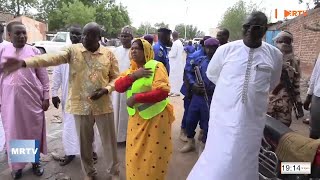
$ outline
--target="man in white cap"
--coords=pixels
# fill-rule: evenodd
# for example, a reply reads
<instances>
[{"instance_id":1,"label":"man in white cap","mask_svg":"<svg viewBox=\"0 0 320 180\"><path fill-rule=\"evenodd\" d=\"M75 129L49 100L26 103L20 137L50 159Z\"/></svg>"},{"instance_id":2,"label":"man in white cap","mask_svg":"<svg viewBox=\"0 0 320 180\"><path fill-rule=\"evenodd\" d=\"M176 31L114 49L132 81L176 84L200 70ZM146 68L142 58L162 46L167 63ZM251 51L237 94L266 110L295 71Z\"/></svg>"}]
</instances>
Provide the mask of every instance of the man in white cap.
<instances>
[{"instance_id":1,"label":"man in white cap","mask_svg":"<svg viewBox=\"0 0 320 180\"><path fill-rule=\"evenodd\" d=\"M116 132L117 142L125 142L126 140L127 129L128 119L128 115L126 107L127 107L126 102L127 98L125 93L121 93L121 94L115 91L113 92L112 93L112 99L114 111L114 117L116 129ZM133 38L133 31L131 27L127 26L123 27L119 36L119 38L122 44L122 46L117 47L114 51L114 53L118 61L120 73L125 71L126 70L130 67L130 62L129 53L131 46L131 42Z\"/></svg>"}]
</instances>

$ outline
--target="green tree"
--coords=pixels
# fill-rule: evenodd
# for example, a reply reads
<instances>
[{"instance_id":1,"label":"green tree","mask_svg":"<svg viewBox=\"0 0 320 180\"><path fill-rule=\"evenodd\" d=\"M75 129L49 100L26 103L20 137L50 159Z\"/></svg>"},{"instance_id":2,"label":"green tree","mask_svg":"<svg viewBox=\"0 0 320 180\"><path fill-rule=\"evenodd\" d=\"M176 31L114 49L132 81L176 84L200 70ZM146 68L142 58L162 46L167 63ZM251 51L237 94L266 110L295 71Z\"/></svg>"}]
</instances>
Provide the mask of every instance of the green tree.
<instances>
[{"instance_id":1,"label":"green tree","mask_svg":"<svg viewBox=\"0 0 320 180\"><path fill-rule=\"evenodd\" d=\"M140 25L136 31L135 34L138 36L142 36L148 34L155 34L157 33L157 29L155 27L151 26L152 25L148 22L147 22L140 24Z\"/></svg>"},{"instance_id":2,"label":"green tree","mask_svg":"<svg viewBox=\"0 0 320 180\"><path fill-rule=\"evenodd\" d=\"M316 8L320 8L320 0L313 0L315 7ZM303 0L299 0L299 3L303 3L305 1ZM309 6L309 3L307 3L307 6Z\"/></svg>"},{"instance_id":3,"label":"green tree","mask_svg":"<svg viewBox=\"0 0 320 180\"><path fill-rule=\"evenodd\" d=\"M125 7L120 4L119 6L117 5L113 5L108 9L107 9L106 13L109 13L112 18L111 21L112 24L109 26L105 26L102 21L100 24L104 25L106 29L107 35L109 37L117 37L120 32L121 28L127 25L131 25L131 23L129 15Z\"/></svg>"},{"instance_id":4,"label":"green tree","mask_svg":"<svg viewBox=\"0 0 320 180\"><path fill-rule=\"evenodd\" d=\"M169 24L166 24L163 22L159 23L155 23L154 27L157 29L162 28L169 28Z\"/></svg>"},{"instance_id":5,"label":"green tree","mask_svg":"<svg viewBox=\"0 0 320 180\"><path fill-rule=\"evenodd\" d=\"M186 39L192 39L196 37L202 37L204 36L204 32L200 31L199 31L197 27L192 25L186 25ZM183 24L179 24L175 26L175 32L176 30L179 34L181 38L184 38L185 34L185 25Z\"/></svg>"},{"instance_id":6,"label":"green tree","mask_svg":"<svg viewBox=\"0 0 320 180\"><path fill-rule=\"evenodd\" d=\"M139 24L141 25L137 28L136 27L135 34L140 37L141 36L145 35L145 29L146 29L144 25L143 24Z\"/></svg>"},{"instance_id":7,"label":"green tree","mask_svg":"<svg viewBox=\"0 0 320 180\"><path fill-rule=\"evenodd\" d=\"M93 7L88 6L83 4L83 3L78 0L73 0L73 2L65 3L62 4L62 8L55 11L56 15L56 19L57 18L61 20L61 27L72 24L78 24L83 26L87 23L93 21L95 21L95 17L96 9Z\"/></svg>"},{"instance_id":8,"label":"green tree","mask_svg":"<svg viewBox=\"0 0 320 180\"><path fill-rule=\"evenodd\" d=\"M102 3L97 5L96 10L96 22L104 26L106 33L105 35L108 37L117 37L122 27L127 26L125 25L130 25L131 23L126 7L122 6L122 4L118 5L115 4L114 1L105 0Z\"/></svg>"},{"instance_id":9,"label":"green tree","mask_svg":"<svg viewBox=\"0 0 320 180\"><path fill-rule=\"evenodd\" d=\"M195 37L200 38L204 37L205 35L205 33L204 32L199 30L199 32L198 30Z\"/></svg>"},{"instance_id":10,"label":"green tree","mask_svg":"<svg viewBox=\"0 0 320 180\"><path fill-rule=\"evenodd\" d=\"M25 14L32 8L37 8L39 4L39 1L35 0L0 0L0 5L1 3L0 10L2 11L9 12L15 15L16 16L24 15Z\"/></svg>"},{"instance_id":11,"label":"green tree","mask_svg":"<svg viewBox=\"0 0 320 180\"><path fill-rule=\"evenodd\" d=\"M73 0L42 0L37 9L39 13L37 15L36 13L36 18L43 21L48 21L50 15L51 22L49 23L60 23L58 22L52 22L53 16L57 16L56 15L55 11L62 8L63 3L67 4L73 2ZM97 3L96 2L95 0L80 0L83 4L88 6L92 6Z\"/></svg>"},{"instance_id":12,"label":"green tree","mask_svg":"<svg viewBox=\"0 0 320 180\"><path fill-rule=\"evenodd\" d=\"M240 0L238 2L231 7L227 9L227 10L224 14L221 21L220 20L219 27L222 28L226 28L229 30L230 34L230 40L237 40L242 38L242 26L247 16L252 12L256 10L264 11L264 9L259 9L258 5L253 3L251 3L247 5L244 1Z\"/></svg>"}]
</instances>

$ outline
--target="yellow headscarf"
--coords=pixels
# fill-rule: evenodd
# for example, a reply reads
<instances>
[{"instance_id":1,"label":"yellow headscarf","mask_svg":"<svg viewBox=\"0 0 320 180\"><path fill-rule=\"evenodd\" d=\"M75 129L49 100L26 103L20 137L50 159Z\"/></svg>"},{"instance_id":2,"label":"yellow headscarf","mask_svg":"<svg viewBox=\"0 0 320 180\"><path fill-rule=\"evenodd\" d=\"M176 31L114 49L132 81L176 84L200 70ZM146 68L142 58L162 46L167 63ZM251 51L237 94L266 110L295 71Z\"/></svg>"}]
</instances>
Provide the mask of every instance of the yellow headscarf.
<instances>
[{"instance_id":1,"label":"yellow headscarf","mask_svg":"<svg viewBox=\"0 0 320 180\"><path fill-rule=\"evenodd\" d=\"M138 38L134 39L134 41L139 40L141 40L143 46L144 54L146 62L148 62L150 60L154 59L154 52L152 47L150 43L147 41L141 38ZM131 60L130 67L127 73L125 74L130 74L139 69L138 68L138 67L136 63L132 58L131 55L131 50L130 52L130 58Z\"/></svg>"}]
</instances>

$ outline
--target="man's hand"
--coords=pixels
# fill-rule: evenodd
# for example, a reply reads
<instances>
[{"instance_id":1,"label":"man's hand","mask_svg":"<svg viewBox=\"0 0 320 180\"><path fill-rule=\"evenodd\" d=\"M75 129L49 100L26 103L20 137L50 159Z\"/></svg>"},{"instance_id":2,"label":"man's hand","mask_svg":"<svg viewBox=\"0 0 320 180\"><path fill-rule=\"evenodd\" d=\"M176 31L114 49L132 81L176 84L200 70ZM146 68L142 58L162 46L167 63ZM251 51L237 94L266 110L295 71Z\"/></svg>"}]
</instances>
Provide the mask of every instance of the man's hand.
<instances>
[{"instance_id":1,"label":"man's hand","mask_svg":"<svg viewBox=\"0 0 320 180\"><path fill-rule=\"evenodd\" d=\"M48 110L49 106L49 99L45 99L44 101L43 99L42 108L45 112L46 111Z\"/></svg>"},{"instance_id":2,"label":"man's hand","mask_svg":"<svg viewBox=\"0 0 320 180\"><path fill-rule=\"evenodd\" d=\"M310 104L311 104L312 96L313 95L307 95L307 96L306 100L305 100L303 105L305 110L309 110Z\"/></svg>"},{"instance_id":3,"label":"man's hand","mask_svg":"<svg viewBox=\"0 0 320 180\"><path fill-rule=\"evenodd\" d=\"M284 87L282 83L279 83L272 92L273 95L277 95L280 91L280 89L281 91Z\"/></svg>"},{"instance_id":4,"label":"man's hand","mask_svg":"<svg viewBox=\"0 0 320 180\"><path fill-rule=\"evenodd\" d=\"M7 75L23 67L25 67L25 61L17 59L18 58L8 57L3 57L3 59L7 59L8 60L0 65L0 69L2 69L5 75Z\"/></svg>"},{"instance_id":5,"label":"man's hand","mask_svg":"<svg viewBox=\"0 0 320 180\"><path fill-rule=\"evenodd\" d=\"M151 77L152 73L153 73L150 68L139 68L138 70L131 74L131 75L135 80L139 79L143 77L147 77L145 78Z\"/></svg>"},{"instance_id":6,"label":"man's hand","mask_svg":"<svg viewBox=\"0 0 320 180\"><path fill-rule=\"evenodd\" d=\"M302 118L304 116L304 112L302 106L304 105L300 102L297 103L297 104L298 118Z\"/></svg>"},{"instance_id":7,"label":"man's hand","mask_svg":"<svg viewBox=\"0 0 320 180\"><path fill-rule=\"evenodd\" d=\"M96 92L95 90L93 94L91 94L90 99L93 100L97 100L103 96L103 95L108 94L108 90L105 88L100 88L96 90Z\"/></svg>"},{"instance_id":8,"label":"man's hand","mask_svg":"<svg viewBox=\"0 0 320 180\"><path fill-rule=\"evenodd\" d=\"M55 108L58 109L59 107L60 102L61 103L60 99L57 95L57 97L52 97L52 103L53 103Z\"/></svg>"},{"instance_id":9,"label":"man's hand","mask_svg":"<svg viewBox=\"0 0 320 180\"><path fill-rule=\"evenodd\" d=\"M130 96L132 97L128 98L126 102L128 107L133 108L133 106L134 106L136 102L135 101L134 96Z\"/></svg>"},{"instance_id":10,"label":"man's hand","mask_svg":"<svg viewBox=\"0 0 320 180\"><path fill-rule=\"evenodd\" d=\"M205 89L204 87L199 85L200 84L195 83L192 87L192 92L196 94L197 95L203 96L204 95L206 90Z\"/></svg>"}]
</instances>

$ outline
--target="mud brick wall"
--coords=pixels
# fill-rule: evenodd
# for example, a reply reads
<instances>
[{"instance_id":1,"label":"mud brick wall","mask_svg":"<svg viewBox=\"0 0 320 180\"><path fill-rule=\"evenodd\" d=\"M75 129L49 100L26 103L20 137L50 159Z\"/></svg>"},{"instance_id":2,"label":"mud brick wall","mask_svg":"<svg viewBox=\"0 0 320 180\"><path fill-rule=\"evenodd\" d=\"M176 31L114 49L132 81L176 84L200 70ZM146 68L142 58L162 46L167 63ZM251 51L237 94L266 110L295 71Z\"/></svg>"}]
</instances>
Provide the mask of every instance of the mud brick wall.
<instances>
[{"instance_id":1,"label":"mud brick wall","mask_svg":"<svg viewBox=\"0 0 320 180\"><path fill-rule=\"evenodd\" d=\"M293 34L294 38L294 46L295 54L300 58L303 77L306 78L310 77L316 59L320 51L320 31L317 32L306 29L304 29L303 24L314 26L317 24L320 24L320 8L319 8L308 11L307 17L302 15L286 22L281 25L280 29L289 31Z\"/></svg>"}]
</instances>

